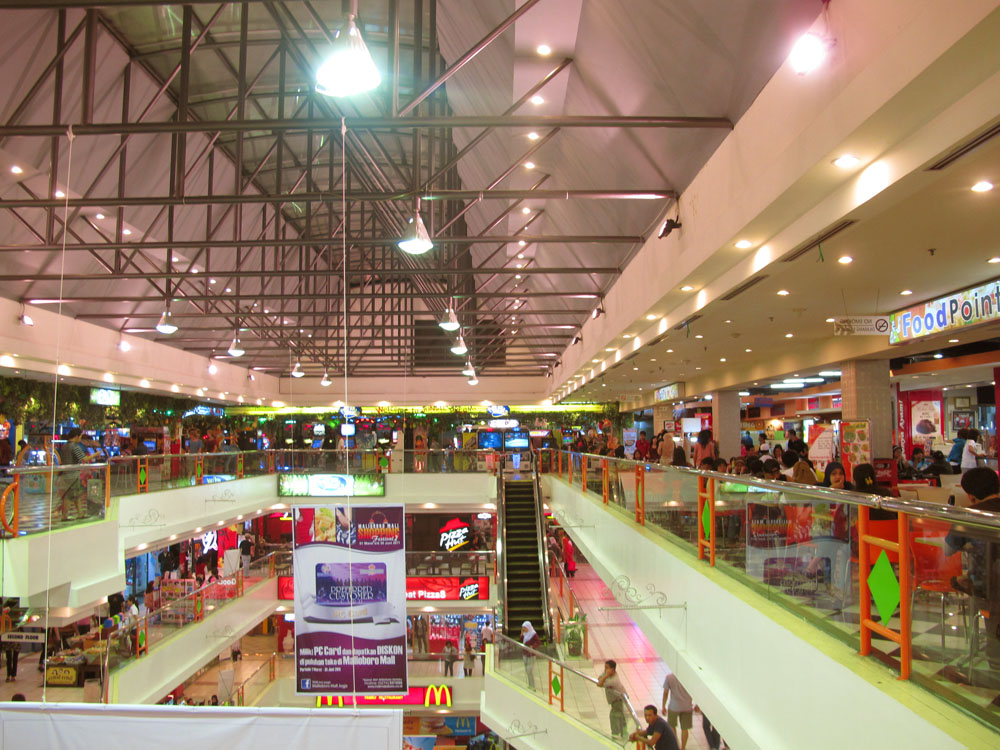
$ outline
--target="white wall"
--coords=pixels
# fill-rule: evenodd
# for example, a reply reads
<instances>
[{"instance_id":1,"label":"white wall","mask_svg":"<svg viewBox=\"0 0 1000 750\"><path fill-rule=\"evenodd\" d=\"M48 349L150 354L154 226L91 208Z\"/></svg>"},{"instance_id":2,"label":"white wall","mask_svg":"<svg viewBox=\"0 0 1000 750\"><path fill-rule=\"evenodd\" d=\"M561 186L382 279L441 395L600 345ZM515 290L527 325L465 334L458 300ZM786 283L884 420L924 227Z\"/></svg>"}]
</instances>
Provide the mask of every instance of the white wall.
<instances>
[{"instance_id":1,"label":"white wall","mask_svg":"<svg viewBox=\"0 0 1000 750\"><path fill-rule=\"evenodd\" d=\"M402 712L376 709L359 712L332 709L246 708L223 708L168 706L135 707L68 704L0 703L0 748L60 748L64 750L134 750L137 746L149 750L208 747L215 748L280 748L284 750L330 747L399 750L402 746Z\"/></svg>"},{"instance_id":2,"label":"white wall","mask_svg":"<svg viewBox=\"0 0 1000 750\"><path fill-rule=\"evenodd\" d=\"M841 642L821 632L655 534L638 527L553 477L544 477L551 509L606 584L623 575L640 591L663 591L671 604L687 603L686 610L635 610L630 613L646 637L733 747L773 750L804 747L883 748L889 747L954 748L995 744L996 735L916 685L896 680L894 674L872 659L860 657ZM659 702L658 693L634 697L634 703Z\"/></svg>"},{"instance_id":3,"label":"white wall","mask_svg":"<svg viewBox=\"0 0 1000 750\"><path fill-rule=\"evenodd\" d=\"M259 623L280 605L276 597L276 578L263 582L240 598L207 615L201 623L189 625L180 629L166 641L156 644L146 656L134 660L120 670L113 672L109 695L109 703L130 704L154 703L180 684L196 670L226 649L237 639Z\"/></svg>"}]
</instances>

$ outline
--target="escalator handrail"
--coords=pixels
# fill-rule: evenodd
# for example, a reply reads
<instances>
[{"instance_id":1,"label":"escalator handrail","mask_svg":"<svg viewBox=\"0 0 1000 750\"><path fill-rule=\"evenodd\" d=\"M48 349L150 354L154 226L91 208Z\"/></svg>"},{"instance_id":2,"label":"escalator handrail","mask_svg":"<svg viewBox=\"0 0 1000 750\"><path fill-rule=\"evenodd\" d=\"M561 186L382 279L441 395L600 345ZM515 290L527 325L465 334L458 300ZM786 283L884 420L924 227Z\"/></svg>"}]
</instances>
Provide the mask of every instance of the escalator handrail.
<instances>
[{"instance_id":1,"label":"escalator handrail","mask_svg":"<svg viewBox=\"0 0 1000 750\"><path fill-rule=\"evenodd\" d=\"M497 604L501 608L500 627L506 626L507 611L506 598L507 585L506 557L505 550L506 544L505 511L505 485L502 471L497 474L497 543L497 569L498 573L497 590Z\"/></svg>"},{"instance_id":2,"label":"escalator handrail","mask_svg":"<svg viewBox=\"0 0 1000 750\"><path fill-rule=\"evenodd\" d=\"M544 619L543 628L551 637L552 629L550 605L548 595L548 585L546 561L547 547L544 531L544 511L539 474L539 467L536 461L536 455L532 453L531 458L532 482L536 516L536 537L539 567L539 572L542 601L542 610Z\"/></svg>"}]
</instances>

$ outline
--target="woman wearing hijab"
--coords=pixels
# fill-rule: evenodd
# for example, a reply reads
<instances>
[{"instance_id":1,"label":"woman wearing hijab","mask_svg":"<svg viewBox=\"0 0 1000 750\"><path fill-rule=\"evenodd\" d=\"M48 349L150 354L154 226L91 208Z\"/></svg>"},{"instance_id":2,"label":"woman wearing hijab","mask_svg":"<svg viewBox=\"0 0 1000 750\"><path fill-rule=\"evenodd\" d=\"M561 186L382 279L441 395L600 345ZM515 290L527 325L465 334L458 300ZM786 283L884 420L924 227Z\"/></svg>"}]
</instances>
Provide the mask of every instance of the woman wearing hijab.
<instances>
[{"instance_id":1,"label":"woman wearing hijab","mask_svg":"<svg viewBox=\"0 0 1000 750\"><path fill-rule=\"evenodd\" d=\"M541 644L541 640L530 621L523 621L521 628L521 643L528 649L538 649ZM523 650L522 657L526 674L527 682L530 689L535 690L534 671L534 664L535 656L531 651Z\"/></svg>"}]
</instances>

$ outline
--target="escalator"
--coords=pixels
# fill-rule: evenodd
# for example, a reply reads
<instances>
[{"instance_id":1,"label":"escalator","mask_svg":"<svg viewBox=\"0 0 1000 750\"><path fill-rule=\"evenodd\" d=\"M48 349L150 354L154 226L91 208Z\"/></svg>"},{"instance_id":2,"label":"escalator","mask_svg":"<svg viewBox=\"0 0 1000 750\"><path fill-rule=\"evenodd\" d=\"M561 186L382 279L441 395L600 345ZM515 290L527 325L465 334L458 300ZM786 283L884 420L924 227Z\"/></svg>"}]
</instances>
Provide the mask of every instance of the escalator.
<instances>
[{"instance_id":1,"label":"escalator","mask_svg":"<svg viewBox=\"0 0 1000 750\"><path fill-rule=\"evenodd\" d=\"M519 634L522 621L529 620L540 634L548 632L547 582L544 575L544 552L539 495L534 479L504 479L502 488L503 534L502 560L505 583L505 596L503 604L503 621L505 633Z\"/></svg>"}]
</instances>

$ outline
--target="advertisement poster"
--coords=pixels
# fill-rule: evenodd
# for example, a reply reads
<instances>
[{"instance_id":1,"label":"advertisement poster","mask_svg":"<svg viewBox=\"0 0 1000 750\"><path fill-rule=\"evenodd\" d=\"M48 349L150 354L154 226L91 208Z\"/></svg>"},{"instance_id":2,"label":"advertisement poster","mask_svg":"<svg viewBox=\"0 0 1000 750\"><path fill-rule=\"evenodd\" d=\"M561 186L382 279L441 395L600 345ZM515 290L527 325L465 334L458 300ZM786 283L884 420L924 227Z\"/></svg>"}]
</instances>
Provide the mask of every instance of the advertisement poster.
<instances>
[{"instance_id":1,"label":"advertisement poster","mask_svg":"<svg viewBox=\"0 0 1000 750\"><path fill-rule=\"evenodd\" d=\"M631 456L634 454L636 441L638 436L638 431L633 428L623 430L623 445L626 456Z\"/></svg>"},{"instance_id":2,"label":"advertisement poster","mask_svg":"<svg viewBox=\"0 0 1000 750\"><path fill-rule=\"evenodd\" d=\"M824 472L827 464L835 459L835 433L833 424L813 424L809 426L807 438L809 459L814 463L814 468L820 473Z\"/></svg>"},{"instance_id":3,"label":"advertisement poster","mask_svg":"<svg viewBox=\"0 0 1000 750\"><path fill-rule=\"evenodd\" d=\"M938 400L918 400L911 403L910 421L912 446L919 446L925 449L925 453L929 453L935 441L943 442L942 415L942 402Z\"/></svg>"},{"instance_id":4,"label":"advertisement poster","mask_svg":"<svg viewBox=\"0 0 1000 750\"><path fill-rule=\"evenodd\" d=\"M869 420L857 420L851 421L845 420L840 422L840 445L841 461L844 466L848 481L851 480L853 467L863 463L872 463L871 430Z\"/></svg>"},{"instance_id":5,"label":"advertisement poster","mask_svg":"<svg viewBox=\"0 0 1000 750\"><path fill-rule=\"evenodd\" d=\"M296 622L295 645L297 694L398 694L407 692L405 599L404 506L328 505L293 509L293 556Z\"/></svg>"}]
</instances>

